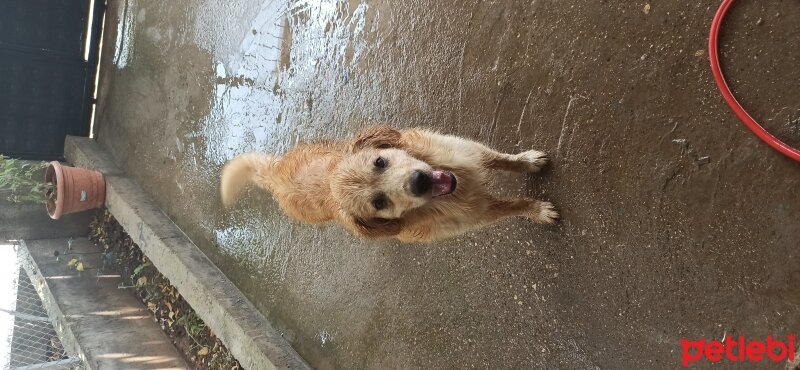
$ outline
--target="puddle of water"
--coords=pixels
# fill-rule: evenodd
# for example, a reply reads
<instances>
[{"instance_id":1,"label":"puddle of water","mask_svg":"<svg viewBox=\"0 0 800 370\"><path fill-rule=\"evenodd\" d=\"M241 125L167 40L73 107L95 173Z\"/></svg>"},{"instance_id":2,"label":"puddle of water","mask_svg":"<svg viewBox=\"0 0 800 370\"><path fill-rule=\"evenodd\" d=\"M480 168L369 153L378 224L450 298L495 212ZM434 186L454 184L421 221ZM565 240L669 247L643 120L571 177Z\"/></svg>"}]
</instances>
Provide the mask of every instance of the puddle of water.
<instances>
[{"instance_id":1,"label":"puddle of water","mask_svg":"<svg viewBox=\"0 0 800 370\"><path fill-rule=\"evenodd\" d=\"M351 11L348 3L339 1L307 2L300 1L284 7L282 3L268 2L261 6L234 52L228 53L234 48L219 39L207 40L205 35L217 32L207 26L197 32L202 43L213 52L218 59L215 66L216 80L212 112L203 119L198 130L187 132L189 136L201 136L206 139L206 151L200 155L214 164L220 165L237 154L248 151L261 150L280 153L295 145L301 138L308 139L323 136L345 136L348 122L332 122L329 118L316 116L316 112L329 112L330 106L336 104L337 86L349 82L352 67L358 64L363 51L367 48L364 25L368 6L361 2ZM334 85L320 92L318 88L320 81L335 81ZM330 121L323 128L313 124L318 120Z\"/></svg>"}]
</instances>

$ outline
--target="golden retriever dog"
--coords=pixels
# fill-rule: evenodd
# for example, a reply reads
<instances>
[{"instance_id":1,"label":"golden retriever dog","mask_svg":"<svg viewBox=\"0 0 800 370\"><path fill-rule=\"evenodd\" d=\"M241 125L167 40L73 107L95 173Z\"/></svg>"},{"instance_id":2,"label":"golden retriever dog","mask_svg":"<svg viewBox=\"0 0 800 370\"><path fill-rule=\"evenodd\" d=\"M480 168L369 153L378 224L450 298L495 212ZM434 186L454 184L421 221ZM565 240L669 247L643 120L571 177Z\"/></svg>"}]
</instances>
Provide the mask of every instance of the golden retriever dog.
<instances>
[{"instance_id":1,"label":"golden retriever dog","mask_svg":"<svg viewBox=\"0 0 800 370\"><path fill-rule=\"evenodd\" d=\"M425 242L454 236L469 230L488 225L506 217L521 216L542 224L552 224L560 217L551 203L527 198L499 198L489 194L487 182L491 169L525 172L538 172L549 160L544 152L532 150L517 154L500 153L476 142L420 129L396 129L382 125L368 128L349 141L331 141L298 145L282 156L254 153L239 155L226 164L221 174L221 198L226 207L232 205L243 188L250 183L271 192L283 210L292 218L307 223L337 222L357 235L368 238L393 237L406 242Z\"/></svg>"}]
</instances>

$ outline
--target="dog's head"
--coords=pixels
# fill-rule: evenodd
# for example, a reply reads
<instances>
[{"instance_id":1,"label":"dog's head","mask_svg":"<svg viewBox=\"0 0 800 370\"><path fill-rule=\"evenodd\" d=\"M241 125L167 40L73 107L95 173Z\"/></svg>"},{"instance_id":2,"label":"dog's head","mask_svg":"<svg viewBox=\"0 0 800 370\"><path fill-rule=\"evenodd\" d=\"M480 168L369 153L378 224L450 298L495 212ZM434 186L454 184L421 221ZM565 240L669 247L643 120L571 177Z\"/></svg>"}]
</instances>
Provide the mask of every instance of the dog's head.
<instances>
[{"instance_id":1,"label":"dog's head","mask_svg":"<svg viewBox=\"0 0 800 370\"><path fill-rule=\"evenodd\" d=\"M351 143L347 154L338 165L332 175L331 184L332 195L339 203L341 217L348 226L360 235L371 238L393 236L400 233L404 222L403 217L409 211L426 205L436 197L452 193L456 188L456 178L452 173L434 169L430 165L408 153L404 148L400 132L386 126L376 126L361 132Z\"/></svg>"}]
</instances>

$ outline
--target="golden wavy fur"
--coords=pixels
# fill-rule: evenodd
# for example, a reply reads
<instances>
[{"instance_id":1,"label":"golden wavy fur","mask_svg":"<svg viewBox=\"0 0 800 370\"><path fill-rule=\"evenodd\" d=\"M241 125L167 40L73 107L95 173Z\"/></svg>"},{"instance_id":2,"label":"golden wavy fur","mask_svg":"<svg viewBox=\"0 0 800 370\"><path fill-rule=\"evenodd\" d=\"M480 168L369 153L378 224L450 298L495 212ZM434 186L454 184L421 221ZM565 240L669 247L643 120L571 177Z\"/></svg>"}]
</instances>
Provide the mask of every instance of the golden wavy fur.
<instances>
[{"instance_id":1,"label":"golden wavy fur","mask_svg":"<svg viewBox=\"0 0 800 370\"><path fill-rule=\"evenodd\" d=\"M226 206L232 205L240 191L251 182L272 193L283 210L292 218L309 223L337 222L356 234L368 238L394 237L402 241L430 241L450 237L471 229L491 224L505 217L523 216L537 223L552 224L560 217L551 203L527 198L504 199L489 195L487 184L490 168L520 172L536 172L549 161L545 154L534 150L512 155L497 152L479 143L456 137L419 129L396 130L384 125L368 128L349 141L324 142L298 145L283 156L253 153L237 156L226 164L221 175L221 199ZM420 173L427 184L415 187L413 176Z\"/></svg>"}]
</instances>

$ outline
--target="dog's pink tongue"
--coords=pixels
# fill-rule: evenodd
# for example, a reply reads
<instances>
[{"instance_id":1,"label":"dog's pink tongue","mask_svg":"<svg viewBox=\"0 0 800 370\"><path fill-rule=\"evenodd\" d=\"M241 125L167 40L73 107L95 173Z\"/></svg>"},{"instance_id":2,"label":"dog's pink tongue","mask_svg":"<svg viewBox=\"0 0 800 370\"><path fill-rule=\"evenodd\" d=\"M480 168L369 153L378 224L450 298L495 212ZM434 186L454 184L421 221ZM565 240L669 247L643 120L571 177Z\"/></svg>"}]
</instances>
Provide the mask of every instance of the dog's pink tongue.
<instances>
[{"instance_id":1,"label":"dog's pink tongue","mask_svg":"<svg viewBox=\"0 0 800 370\"><path fill-rule=\"evenodd\" d=\"M436 197L437 196L444 195L448 194L452 192L452 175L448 172L444 171L434 170L432 173L432 196Z\"/></svg>"}]
</instances>

